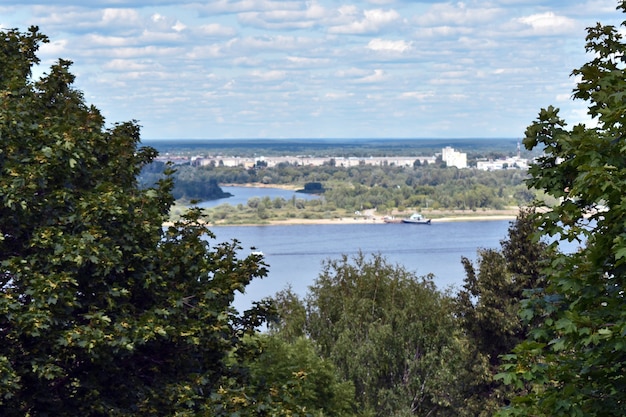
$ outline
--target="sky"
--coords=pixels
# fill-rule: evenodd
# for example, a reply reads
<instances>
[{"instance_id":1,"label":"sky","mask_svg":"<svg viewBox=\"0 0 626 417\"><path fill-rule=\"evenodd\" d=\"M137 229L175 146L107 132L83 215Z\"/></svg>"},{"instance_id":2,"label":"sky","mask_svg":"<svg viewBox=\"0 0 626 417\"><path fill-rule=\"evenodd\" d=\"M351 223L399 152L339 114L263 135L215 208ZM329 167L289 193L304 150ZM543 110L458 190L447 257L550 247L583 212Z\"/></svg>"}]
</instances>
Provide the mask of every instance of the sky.
<instances>
[{"instance_id":1,"label":"sky","mask_svg":"<svg viewBox=\"0 0 626 417\"><path fill-rule=\"evenodd\" d=\"M540 109L552 105L561 109L560 115L570 124L591 123L586 114L587 103L570 99L576 83L570 72L592 59L585 51L586 28L601 23L619 26L626 16L616 10L618 0L492 0L488 1L388 0L194 0L1 0L0 5L0 28L25 30L35 24L51 41L40 48L41 65L33 73L38 77L60 58L71 60L76 87L84 93L86 102L99 108L109 124L137 119L144 139L315 138L523 138L525 128L535 120Z\"/></svg>"}]
</instances>

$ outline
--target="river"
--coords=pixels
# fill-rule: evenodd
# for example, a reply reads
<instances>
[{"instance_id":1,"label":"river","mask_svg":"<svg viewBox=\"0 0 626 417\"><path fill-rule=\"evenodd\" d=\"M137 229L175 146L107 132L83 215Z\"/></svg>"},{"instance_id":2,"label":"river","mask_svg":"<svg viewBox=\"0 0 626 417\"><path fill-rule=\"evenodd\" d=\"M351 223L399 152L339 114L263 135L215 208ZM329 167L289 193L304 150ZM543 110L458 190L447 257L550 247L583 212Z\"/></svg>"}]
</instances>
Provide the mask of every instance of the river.
<instances>
[{"instance_id":1,"label":"river","mask_svg":"<svg viewBox=\"0 0 626 417\"><path fill-rule=\"evenodd\" d=\"M287 190L279 188L243 187L237 186L222 186L221 189L225 192L233 194L232 197L201 202L198 206L205 208L211 208L223 204L229 204L236 207L239 204L246 204L248 200L255 197L260 198L267 196L271 198L272 200L279 197L290 201L292 198L309 200L319 198L319 196L297 192L293 190Z\"/></svg>"},{"instance_id":2,"label":"river","mask_svg":"<svg viewBox=\"0 0 626 417\"><path fill-rule=\"evenodd\" d=\"M250 253L253 247L263 252L266 262L270 266L267 278L254 280L247 288L245 294L236 295L235 307L240 310L248 307L250 303L272 295L288 286L300 296L304 296L319 274L323 260L340 258L342 254L357 255L360 251L367 255L380 252L391 264L398 264L419 276L433 274L435 283L440 289L461 288L465 275L461 260L464 256L475 262L479 248L500 248L500 241L506 238L510 220L496 220L474 221L438 222L431 225L383 224L295 225L276 226L222 226L210 228L216 236L215 243L236 239L241 242L244 249L243 255ZM249 198L257 197L312 198L317 197L277 188L221 187L225 191L235 194L232 198L203 202L200 207L212 207L225 203L233 205L245 204Z\"/></svg>"},{"instance_id":3,"label":"river","mask_svg":"<svg viewBox=\"0 0 626 417\"><path fill-rule=\"evenodd\" d=\"M436 284L440 289L461 286L465 275L461 260L463 256L476 261L478 248L499 248L501 240L506 237L510 221L500 220L484 221L444 222L429 225L382 224L328 225L246 226L222 226L210 228L216 236L215 243L236 239L241 242L244 249L242 255L247 255L253 248L262 251L270 270L267 278L254 280L248 287L245 294L237 295L235 306L240 309L289 286L302 297L321 271L322 262L327 259L338 259L343 253L352 256L361 251L365 254L379 253L393 264L398 264L420 276L432 273Z\"/></svg>"}]
</instances>

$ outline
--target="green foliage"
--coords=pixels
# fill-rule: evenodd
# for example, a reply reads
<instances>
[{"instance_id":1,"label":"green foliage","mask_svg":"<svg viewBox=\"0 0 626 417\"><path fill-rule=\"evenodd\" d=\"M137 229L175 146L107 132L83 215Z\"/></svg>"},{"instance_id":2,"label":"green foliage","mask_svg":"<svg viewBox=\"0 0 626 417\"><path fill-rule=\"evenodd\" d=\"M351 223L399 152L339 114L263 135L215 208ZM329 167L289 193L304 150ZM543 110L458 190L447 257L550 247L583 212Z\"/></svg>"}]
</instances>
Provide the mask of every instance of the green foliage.
<instances>
[{"instance_id":1,"label":"green foliage","mask_svg":"<svg viewBox=\"0 0 626 417\"><path fill-rule=\"evenodd\" d=\"M247 390L250 396L260 405L250 416L291 416L295 415L323 417L354 416L354 390L350 382L341 382L333 364L328 360L320 358L315 349L313 342L302 336L289 341L277 336L261 335L254 341L260 345L262 354L249 363L250 379Z\"/></svg>"},{"instance_id":2,"label":"green foliage","mask_svg":"<svg viewBox=\"0 0 626 417\"><path fill-rule=\"evenodd\" d=\"M626 207L623 191L626 187L626 149L624 134L626 103L623 99L626 88L624 60L625 43L616 27L597 25L588 29L587 48L593 59L572 74L581 77L573 96L589 102L589 114L599 122L595 129L578 125L568 130L557 109L551 107L541 111L537 120L527 129L524 143L527 148L543 147L545 154L531 169L529 184L560 200L550 211L537 215L537 226L542 234L574 242L581 242L582 248L574 253L555 256L546 270L549 281L544 297L527 300L522 313L525 318L543 321L528 340L518 346L512 355L507 356L508 361L500 378L518 389L520 394L511 408L503 411L503 415L578 416L622 416L626 407L626 316L624 308L624 296L626 272L626 234L624 230ZM620 1L618 9L626 13L626 2Z\"/></svg>"},{"instance_id":3,"label":"green foliage","mask_svg":"<svg viewBox=\"0 0 626 417\"><path fill-rule=\"evenodd\" d=\"M168 175L151 188L140 189L135 176L156 154L152 148L139 148L139 126L134 122L119 123L106 130L101 112L84 103L82 93L72 87L74 77L69 71L70 61L60 60L37 82L30 81L30 68L35 63L38 44L47 40L34 28L23 34L15 30L0 34L0 254L0 408L3 416L92 416L219 415L227 412L215 398L222 387L237 389L246 383L246 374L231 361L234 354L249 361L256 353L244 343L245 335L252 334L266 316L266 305L258 305L240 315L231 307L235 292L243 290L250 280L268 274L260 256L238 257L239 242L210 245L206 229L197 221L200 214L192 209L181 221L168 228L162 228L172 202L172 180Z\"/></svg>"},{"instance_id":4,"label":"green foliage","mask_svg":"<svg viewBox=\"0 0 626 417\"><path fill-rule=\"evenodd\" d=\"M360 254L352 259L345 256L338 260L328 260L303 304L288 291L279 294L277 306L282 322L274 330L280 335L286 330L288 339L294 339L303 331L316 344L322 357L334 363L343 378L354 385L357 408L362 415L388 416L393 415L425 415L454 416L462 415L462 403L456 381L463 371L465 345L460 335L452 312L450 299L438 291L430 278L420 278L398 266L389 265L380 255L372 255L371 260ZM306 306L306 318L303 318L302 306Z\"/></svg>"},{"instance_id":5,"label":"green foliage","mask_svg":"<svg viewBox=\"0 0 626 417\"><path fill-rule=\"evenodd\" d=\"M319 182L308 182L304 184L304 189L303 191L307 193L323 193L324 189L323 185Z\"/></svg>"},{"instance_id":6,"label":"green foliage","mask_svg":"<svg viewBox=\"0 0 626 417\"><path fill-rule=\"evenodd\" d=\"M201 167L179 166L175 175L175 196L186 194L187 198L218 198L217 194L211 197L206 194L193 194L201 191L201 185L212 181L218 184L244 184L258 182L280 185L285 184L300 186L307 192L317 193L323 191L325 201L337 208L352 212L363 209L376 208L381 211L402 207L436 207L452 209L477 210L491 208L500 209L512 205L522 206L533 200L535 193L524 184L527 174L519 170L481 171L466 169L429 167L409 168L391 165L383 166L364 165L353 167L340 167L329 165L318 167L280 164L275 167L251 170L243 167ZM149 168L143 171L142 181L149 184L156 176ZM307 202L308 207L315 203ZM307 190L307 186L316 188Z\"/></svg>"},{"instance_id":7,"label":"green foliage","mask_svg":"<svg viewBox=\"0 0 626 417\"><path fill-rule=\"evenodd\" d=\"M544 287L544 278L539 271L548 259L547 244L533 240L534 228L532 210L521 210L515 222L509 228L507 239L501 241L501 250L489 249L480 250L478 254L478 272L467 258L462 259L466 272L463 289L459 292L456 302L456 309L462 327L470 341L471 360L469 364L475 369L466 384L467 407L476 415L485 416L489 415L506 403L508 395L502 384L494 379L501 363L501 355L508 353L519 343L525 339L530 328L530 324L524 324L518 314L525 290L540 289Z\"/></svg>"}]
</instances>

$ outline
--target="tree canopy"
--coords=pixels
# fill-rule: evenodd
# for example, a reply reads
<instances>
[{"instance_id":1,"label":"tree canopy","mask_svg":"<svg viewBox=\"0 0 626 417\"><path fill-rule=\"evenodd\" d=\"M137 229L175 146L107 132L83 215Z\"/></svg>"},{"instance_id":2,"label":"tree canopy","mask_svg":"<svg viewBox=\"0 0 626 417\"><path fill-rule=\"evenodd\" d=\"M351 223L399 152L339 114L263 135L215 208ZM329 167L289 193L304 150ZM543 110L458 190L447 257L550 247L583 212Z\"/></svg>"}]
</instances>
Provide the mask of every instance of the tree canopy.
<instances>
[{"instance_id":1,"label":"tree canopy","mask_svg":"<svg viewBox=\"0 0 626 417\"><path fill-rule=\"evenodd\" d=\"M266 309L260 303L241 315L230 306L237 291L242 291L252 279L265 276L268 270L259 255L238 256L239 242L212 244L207 230L197 222L198 213L192 210L182 221L164 229L172 201L172 180L167 176L146 190L137 186L137 173L156 155L153 149L139 147L140 128L136 121L117 123L107 129L100 111L84 102L83 94L72 86L71 61L59 59L40 80L31 80L32 67L38 63L37 49L47 38L33 26L25 33L14 30L0 32L0 223L0 408L3 416L89 416L222 415L236 409L238 394L235 388L248 377L231 359L238 356L249 359L256 353L242 341L265 319Z\"/></svg>"},{"instance_id":2,"label":"tree canopy","mask_svg":"<svg viewBox=\"0 0 626 417\"><path fill-rule=\"evenodd\" d=\"M467 258L462 258L466 273L463 287L457 295L455 308L462 328L469 341L470 358L467 365L473 368L472 375L464 382L467 407L477 416L490 416L508 401L509 394L507 388L495 378L501 364L501 355L509 353L515 346L526 338L529 330L535 323L523 323L519 315L520 304L526 290L544 287L544 277L541 272L541 268L550 257L546 243L534 239L533 211L529 209L522 209L508 231L508 237L501 241L501 249L479 249L476 265Z\"/></svg>"},{"instance_id":3,"label":"tree canopy","mask_svg":"<svg viewBox=\"0 0 626 417\"><path fill-rule=\"evenodd\" d=\"M541 147L545 153L530 169L529 184L560 200L550 210L537 213L536 223L541 235L553 237L555 246L561 240L580 243L579 251L554 256L545 271L548 281L543 296L529 299L522 310L523 318L542 321L526 341L518 346L513 354L506 357L508 363L500 377L517 388L520 394L503 414L553 416L622 416L626 407L626 316L624 294L626 282L626 200L623 193L626 188L626 141L624 129L626 125L626 54L626 44L618 27L599 24L588 29L586 49L593 58L572 74L580 79L574 91L574 98L588 102L588 113L597 123L596 128L578 124L569 129L554 107L542 109L536 121L527 128L524 144L527 148ZM626 13L626 1L620 1L617 8Z\"/></svg>"},{"instance_id":4,"label":"tree canopy","mask_svg":"<svg viewBox=\"0 0 626 417\"><path fill-rule=\"evenodd\" d=\"M276 295L277 303L282 319L275 327L289 340L296 340L304 334L315 343L322 358L332 361L342 377L353 384L356 407L363 416L426 416L430 415L449 416L463 415L463 403L456 377L465 371L465 346L451 308L451 298L436 289L431 277L419 277L397 265L391 265L380 255L372 254L370 258L361 253L351 258L345 255L339 259L326 261L319 276L311 287L305 300L301 301L288 290Z\"/></svg>"}]
</instances>

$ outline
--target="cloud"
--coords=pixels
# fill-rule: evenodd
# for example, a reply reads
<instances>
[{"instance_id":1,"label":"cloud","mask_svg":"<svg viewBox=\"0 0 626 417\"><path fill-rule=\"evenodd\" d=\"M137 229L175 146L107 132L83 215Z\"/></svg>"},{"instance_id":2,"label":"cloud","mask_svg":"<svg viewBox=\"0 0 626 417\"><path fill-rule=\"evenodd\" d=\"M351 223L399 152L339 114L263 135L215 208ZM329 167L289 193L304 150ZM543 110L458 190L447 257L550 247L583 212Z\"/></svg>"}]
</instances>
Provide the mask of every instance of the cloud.
<instances>
[{"instance_id":1,"label":"cloud","mask_svg":"<svg viewBox=\"0 0 626 417\"><path fill-rule=\"evenodd\" d=\"M388 77L383 70L379 69L375 69L373 73L355 80L355 82L360 83L378 83L383 81L387 79Z\"/></svg>"},{"instance_id":2,"label":"cloud","mask_svg":"<svg viewBox=\"0 0 626 417\"><path fill-rule=\"evenodd\" d=\"M359 15L355 7L344 7L339 9L339 16L336 20L341 22L328 28L328 33L341 34L371 34L379 32L385 28L402 20L399 13L393 9L389 10L375 9L365 10Z\"/></svg>"},{"instance_id":3,"label":"cloud","mask_svg":"<svg viewBox=\"0 0 626 417\"><path fill-rule=\"evenodd\" d=\"M462 1L457 3L451 3L435 4L425 13L418 15L414 18L414 23L420 26L429 27L464 26L474 26L488 24L492 24L504 15L504 11L500 8L491 6L487 2L485 6L473 7L469 7Z\"/></svg>"},{"instance_id":4,"label":"cloud","mask_svg":"<svg viewBox=\"0 0 626 417\"><path fill-rule=\"evenodd\" d=\"M247 12L238 14L238 19L241 24L248 26L266 29L275 30L309 29L320 25L323 20L328 17L328 11L322 6L316 2L306 2L304 8L295 10L291 7L284 9L276 9L260 12Z\"/></svg>"},{"instance_id":5,"label":"cloud","mask_svg":"<svg viewBox=\"0 0 626 417\"><path fill-rule=\"evenodd\" d=\"M267 82L270 81L277 81L286 79L286 72L282 71L272 70L274 71L252 71L250 74L255 80Z\"/></svg>"},{"instance_id":6,"label":"cloud","mask_svg":"<svg viewBox=\"0 0 626 417\"><path fill-rule=\"evenodd\" d=\"M151 62L140 63L135 61L119 59L114 59L104 64L103 69L109 70L117 72L142 72L153 71L155 68L155 64Z\"/></svg>"},{"instance_id":7,"label":"cloud","mask_svg":"<svg viewBox=\"0 0 626 417\"><path fill-rule=\"evenodd\" d=\"M223 25L219 23L208 23L210 24L201 25L197 28L198 33L204 36L215 37L231 37L236 36L237 32L235 28L228 26Z\"/></svg>"},{"instance_id":8,"label":"cloud","mask_svg":"<svg viewBox=\"0 0 626 417\"><path fill-rule=\"evenodd\" d=\"M332 62L329 58L312 58L297 56L287 56L286 59L289 65L293 67L306 68L322 67L326 66Z\"/></svg>"},{"instance_id":9,"label":"cloud","mask_svg":"<svg viewBox=\"0 0 626 417\"><path fill-rule=\"evenodd\" d=\"M514 21L520 24L524 27L524 33L528 35L538 36L539 35L557 35L574 31L577 27L575 21L564 16L557 15L553 12L543 12L545 13L534 14L514 19Z\"/></svg>"},{"instance_id":10,"label":"cloud","mask_svg":"<svg viewBox=\"0 0 626 417\"><path fill-rule=\"evenodd\" d=\"M410 92L402 92L400 95L401 98L408 99L416 99L420 101L423 101L430 98L434 97L434 93L432 92L431 92L430 92L408 91Z\"/></svg>"},{"instance_id":11,"label":"cloud","mask_svg":"<svg viewBox=\"0 0 626 417\"><path fill-rule=\"evenodd\" d=\"M376 51L396 52L401 53L409 51L412 47L412 43L402 40L393 41L376 38L368 42L367 48L371 50Z\"/></svg>"},{"instance_id":12,"label":"cloud","mask_svg":"<svg viewBox=\"0 0 626 417\"><path fill-rule=\"evenodd\" d=\"M342 91L340 92L329 92L324 95L325 98L332 100L337 100L346 99L354 96L354 93L344 92L346 91Z\"/></svg>"},{"instance_id":13,"label":"cloud","mask_svg":"<svg viewBox=\"0 0 626 417\"><path fill-rule=\"evenodd\" d=\"M202 4L194 4L194 6L197 10L206 15L238 13L255 12L265 12L275 10L299 10L302 3L298 1L254 0L213 0Z\"/></svg>"}]
</instances>

